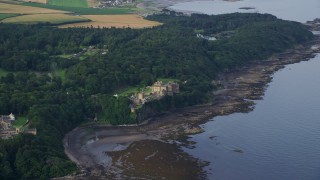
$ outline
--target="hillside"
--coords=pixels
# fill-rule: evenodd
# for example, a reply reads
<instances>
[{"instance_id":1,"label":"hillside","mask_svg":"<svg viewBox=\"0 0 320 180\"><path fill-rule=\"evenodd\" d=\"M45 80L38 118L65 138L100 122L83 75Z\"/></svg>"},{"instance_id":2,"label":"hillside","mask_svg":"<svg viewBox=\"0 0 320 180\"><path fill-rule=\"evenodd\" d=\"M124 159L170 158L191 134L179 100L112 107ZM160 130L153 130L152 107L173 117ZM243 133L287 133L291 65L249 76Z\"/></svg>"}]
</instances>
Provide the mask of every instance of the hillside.
<instances>
[{"instance_id":1,"label":"hillside","mask_svg":"<svg viewBox=\"0 0 320 180\"><path fill-rule=\"evenodd\" d=\"M128 98L124 96L115 99L113 95L131 87L144 87L152 84L159 79L174 79L184 83L180 85L180 93L174 96L166 97L158 101L151 102L149 106L158 112L163 112L173 107L178 108L207 102L211 100L211 91L216 88L210 82L220 74L246 65L253 61L259 61L265 58L311 40L314 36L304 26L298 23L281 20L271 15L251 14L235 14L212 16L203 15L181 16L171 12L170 16L165 14L151 16L147 19L161 22L163 25L147 29L85 28L76 28L60 29L40 25L30 25L0 24L0 109L3 114L13 113L19 116L27 117L30 121L30 127L35 127L38 131L37 135L19 135L7 140L0 140L0 179L47 179L51 177L63 176L75 171L77 167L64 155L62 140L64 134L82 123L88 122L98 115L105 114L99 120L104 123L119 124L125 124L136 123L137 114L131 112L129 107L130 103ZM217 37L217 40L209 40L204 36Z\"/></svg>"}]
</instances>

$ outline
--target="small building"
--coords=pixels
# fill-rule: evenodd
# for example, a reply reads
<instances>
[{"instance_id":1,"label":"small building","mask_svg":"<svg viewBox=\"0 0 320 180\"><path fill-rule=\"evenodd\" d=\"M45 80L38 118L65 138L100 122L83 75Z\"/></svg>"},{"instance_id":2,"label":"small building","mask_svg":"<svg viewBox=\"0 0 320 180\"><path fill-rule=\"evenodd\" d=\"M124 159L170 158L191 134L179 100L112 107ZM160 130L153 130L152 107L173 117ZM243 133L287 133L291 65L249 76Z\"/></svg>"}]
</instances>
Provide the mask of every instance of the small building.
<instances>
[{"instance_id":1,"label":"small building","mask_svg":"<svg viewBox=\"0 0 320 180\"><path fill-rule=\"evenodd\" d=\"M136 95L138 103L139 104L144 104L146 102L146 98L144 93L142 92L141 92Z\"/></svg>"},{"instance_id":2,"label":"small building","mask_svg":"<svg viewBox=\"0 0 320 180\"><path fill-rule=\"evenodd\" d=\"M36 135L37 133L37 129L35 128L30 129L26 127L22 127L20 128L16 128L16 132L17 134L20 133L31 134Z\"/></svg>"},{"instance_id":3,"label":"small building","mask_svg":"<svg viewBox=\"0 0 320 180\"><path fill-rule=\"evenodd\" d=\"M135 105L134 104L130 104L130 107L131 113L135 113L136 109Z\"/></svg>"},{"instance_id":4,"label":"small building","mask_svg":"<svg viewBox=\"0 0 320 180\"><path fill-rule=\"evenodd\" d=\"M179 86L180 85L174 82L170 82L169 84L168 82L168 95L172 95L176 93L179 93L180 91Z\"/></svg>"},{"instance_id":5,"label":"small building","mask_svg":"<svg viewBox=\"0 0 320 180\"><path fill-rule=\"evenodd\" d=\"M139 93L138 92L137 97L140 101L141 100L145 99L145 96L143 92Z\"/></svg>"},{"instance_id":6,"label":"small building","mask_svg":"<svg viewBox=\"0 0 320 180\"><path fill-rule=\"evenodd\" d=\"M0 124L3 129L10 129L12 125L13 124L11 123L15 121L15 117L12 113L9 115L1 115L1 117Z\"/></svg>"}]
</instances>

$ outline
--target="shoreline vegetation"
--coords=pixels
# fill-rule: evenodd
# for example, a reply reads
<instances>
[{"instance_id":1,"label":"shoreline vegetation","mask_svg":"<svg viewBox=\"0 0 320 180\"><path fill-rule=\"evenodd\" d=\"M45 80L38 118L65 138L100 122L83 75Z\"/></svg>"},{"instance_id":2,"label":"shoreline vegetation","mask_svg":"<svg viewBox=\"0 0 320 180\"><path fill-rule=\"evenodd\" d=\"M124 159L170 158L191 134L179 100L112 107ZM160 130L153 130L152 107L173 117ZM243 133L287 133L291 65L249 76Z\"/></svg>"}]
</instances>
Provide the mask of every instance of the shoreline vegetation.
<instances>
[{"instance_id":1,"label":"shoreline vegetation","mask_svg":"<svg viewBox=\"0 0 320 180\"><path fill-rule=\"evenodd\" d=\"M0 24L1 33L0 38L4 42L0 47L0 105L2 113L14 113L28 118L31 126L37 128L37 135L18 135L8 140L0 140L0 179L45 179L63 176L75 172L70 178L77 177L111 178L124 179L128 177L146 178L155 177L163 178L175 173L180 177L198 179L205 176L204 168L208 163L192 157L181 150L183 146L192 146L192 142L188 142L185 135L202 132L198 125L215 115L220 115L238 111L247 112L253 108L253 102L246 99L259 99L263 93L263 87L271 78L267 75L283 65L281 61L292 55L296 61L309 57L311 52L307 52L302 56L298 56L307 48L301 45L315 38L305 26L299 23L281 20L269 14L230 14L213 16L198 14L187 16L167 10L162 13L150 16L145 19L161 22L163 25L139 30L130 28L72 28L60 29L42 24L30 25ZM131 111L129 98L125 96L113 96L126 89L134 87L144 88L163 78L180 80L180 92L172 96L166 96L156 101L149 101L137 111ZM199 38L199 33L204 37L218 37L215 41ZM274 55L294 47L297 49L278 56ZM149 118L150 122L137 126L128 124L140 123ZM127 124L120 127L100 125L102 124ZM75 164L69 160L73 159L83 171L78 172ZM102 123L97 125L87 123L95 119ZM273 60L260 61L273 55ZM71 131L76 127L84 123L88 124ZM213 95L211 90L217 90ZM166 166L166 161L172 166ZM66 156L69 152L70 159Z\"/></svg>"},{"instance_id":2,"label":"shoreline vegetation","mask_svg":"<svg viewBox=\"0 0 320 180\"><path fill-rule=\"evenodd\" d=\"M218 81L223 84L224 88L214 91L214 104L198 105L169 111L158 117L151 118L148 122L137 126L123 126L97 125L91 124L78 127L67 134L64 139L65 152L72 161L74 161L81 170L79 174L63 177L66 178L75 177L79 178L94 177L106 178L115 177L125 178L126 177L145 177L140 174L136 174L132 172L134 168L126 165L125 163L133 165L136 169L145 168L150 176L157 177L157 173L149 170L156 167L147 167L139 165L147 160L140 158L129 158L134 151L136 146L143 146L141 152L144 157L150 152L143 147L153 146L155 142L165 143L169 146L176 145L175 140L183 142L187 135L200 133L203 131L199 125L206 122L213 117L231 114L237 112L241 112L245 113L253 110L255 105L254 101L262 99L266 86L272 79L272 74L282 68L289 64L298 63L302 61L307 61L320 52L320 37L316 36L314 40L303 45L297 46L291 49L273 56L263 61L255 61L239 69L220 74ZM186 162L185 168L197 162L200 167L206 166L206 162L196 161L193 159ZM204 172L200 169L197 169L198 178L204 176ZM313 26L314 31L319 30L319 27L310 22ZM185 172L181 177L188 177L189 173ZM179 146L190 146L190 141L185 144ZM119 160L127 162L119 165ZM170 163L177 163L179 160ZM179 171L180 166L175 170ZM171 172L169 168L165 170ZM188 158L188 155L183 154Z\"/></svg>"}]
</instances>

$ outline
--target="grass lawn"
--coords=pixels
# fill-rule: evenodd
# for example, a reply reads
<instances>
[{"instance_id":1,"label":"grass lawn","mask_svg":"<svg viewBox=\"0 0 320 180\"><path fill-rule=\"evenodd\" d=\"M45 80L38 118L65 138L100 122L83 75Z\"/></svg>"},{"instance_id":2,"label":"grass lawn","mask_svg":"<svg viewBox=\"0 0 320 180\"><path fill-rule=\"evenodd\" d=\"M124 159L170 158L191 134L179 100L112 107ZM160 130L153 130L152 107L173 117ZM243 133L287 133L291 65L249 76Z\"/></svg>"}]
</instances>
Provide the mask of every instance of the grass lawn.
<instances>
[{"instance_id":1,"label":"grass lawn","mask_svg":"<svg viewBox=\"0 0 320 180\"><path fill-rule=\"evenodd\" d=\"M143 91L145 93L149 93L151 92L151 88L143 87L144 88L137 86L133 87L129 87L124 89L117 94L120 96L128 96L132 94L138 93Z\"/></svg>"},{"instance_id":2,"label":"grass lawn","mask_svg":"<svg viewBox=\"0 0 320 180\"><path fill-rule=\"evenodd\" d=\"M73 57L73 54L62 54L60 55L56 55L56 57L59 57L68 59Z\"/></svg>"},{"instance_id":3,"label":"grass lawn","mask_svg":"<svg viewBox=\"0 0 320 180\"><path fill-rule=\"evenodd\" d=\"M66 70L65 69L61 69L56 71L55 70L55 75L61 78L62 82L64 82L66 78Z\"/></svg>"},{"instance_id":4,"label":"grass lawn","mask_svg":"<svg viewBox=\"0 0 320 180\"><path fill-rule=\"evenodd\" d=\"M130 94L134 94L138 92L140 92L138 91L142 88L138 87L129 87L127 88L126 88L122 90L117 94L120 96L129 96Z\"/></svg>"},{"instance_id":5,"label":"grass lawn","mask_svg":"<svg viewBox=\"0 0 320 180\"><path fill-rule=\"evenodd\" d=\"M195 29L194 32L197 33L204 33L204 30L202 29Z\"/></svg>"},{"instance_id":6,"label":"grass lawn","mask_svg":"<svg viewBox=\"0 0 320 180\"><path fill-rule=\"evenodd\" d=\"M13 17L19 15L17 14L0 14L0 21L7 18Z\"/></svg>"},{"instance_id":7,"label":"grass lawn","mask_svg":"<svg viewBox=\"0 0 320 180\"><path fill-rule=\"evenodd\" d=\"M85 8L88 7L88 3L87 0L48 0L48 4L51 5L60 6L75 7L81 7Z\"/></svg>"},{"instance_id":8,"label":"grass lawn","mask_svg":"<svg viewBox=\"0 0 320 180\"><path fill-rule=\"evenodd\" d=\"M17 118L12 124L13 127L18 128L22 127L27 121L27 118L22 116L21 116Z\"/></svg>"},{"instance_id":9,"label":"grass lawn","mask_svg":"<svg viewBox=\"0 0 320 180\"><path fill-rule=\"evenodd\" d=\"M130 14L135 12L136 10L137 12L137 8L110 8L102 9L92 8L76 7L58 6L48 4L44 4L28 2L29 3L23 3L23 5L28 6L45 8L52 9L56 10L69 11L82 15L102 15L121 14Z\"/></svg>"},{"instance_id":10,"label":"grass lawn","mask_svg":"<svg viewBox=\"0 0 320 180\"><path fill-rule=\"evenodd\" d=\"M159 78L156 80L161 81L164 83L173 82L179 82L181 81L177 79L167 78Z\"/></svg>"},{"instance_id":11,"label":"grass lawn","mask_svg":"<svg viewBox=\"0 0 320 180\"><path fill-rule=\"evenodd\" d=\"M33 14L29 15L26 15L8 18L3 20L2 22L7 23L27 24L45 23L47 22L54 25L65 24L65 23L82 22L89 21L88 19L80 16L69 15L65 14Z\"/></svg>"}]
</instances>

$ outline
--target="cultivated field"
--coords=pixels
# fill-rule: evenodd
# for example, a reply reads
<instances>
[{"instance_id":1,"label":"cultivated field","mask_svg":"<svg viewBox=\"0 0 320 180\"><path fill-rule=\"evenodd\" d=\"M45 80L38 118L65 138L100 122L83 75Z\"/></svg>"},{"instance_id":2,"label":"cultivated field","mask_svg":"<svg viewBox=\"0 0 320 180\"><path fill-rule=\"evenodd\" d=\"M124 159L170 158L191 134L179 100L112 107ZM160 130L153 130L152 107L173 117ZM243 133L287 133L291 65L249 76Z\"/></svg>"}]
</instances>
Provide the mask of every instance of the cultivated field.
<instances>
[{"instance_id":1,"label":"cultivated field","mask_svg":"<svg viewBox=\"0 0 320 180\"><path fill-rule=\"evenodd\" d=\"M55 10L42 8L34 7L19 5L12 4L0 3L0 13L5 14L47 14L64 13L68 13L65 11Z\"/></svg>"},{"instance_id":2,"label":"cultivated field","mask_svg":"<svg viewBox=\"0 0 320 180\"><path fill-rule=\"evenodd\" d=\"M2 21L0 22L8 23L27 24L44 23L48 22L55 25L60 24L68 23L79 22L89 21L87 18L79 16L76 16L64 14L30 14L32 15L27 15L14 17L5 19Z\"/></svg>"},{"instance_id":3,"label":"cultivated field","mask_svg":"<svg viewBox=\"0 0 320 180\"><path fill-rule=\"evenodd\" d=\"M46 4L47 2L47 0L22 0L25 2L32 2Z\"/></svg>"},{"instance_id":4,"label":"cultivated field","mask_svg":"<svg viewBox=\"0 0 320 180\"><path fill-rule=\"evenodd\" d=\"M132 13L138 10L137 8L107 8L105 9L89 8L88 5L95 2L95 0L30 0L13 1L9 3L4 3L0 1L0 22L7 23L26 24L47 23L47 22L53 25L60 25L61 28L76 27L109 27L124 28L128 27L133 28L143 28L161 25L161 23L143 19L142 17ZM72 13L79 14L82 16L74 16L69 14ZM19 2L19 4L13 4L13 2ZM41 3L34 3L38 1ZM26 1L28 2L21 2Z\"/></svg>"},{"instance_id":5,"label":"cultivated field","mask_svg":"<svg viewBox=\"0 0 320 180\"><path fill-rule=\"evenodd\" d=\"M17 14L0 14L0 21L3 19L11 17L17 16Z\"/></svg>"},{"instance_id":6,"label":"cultivated field","mask_svg":"<svg viewBox=\"0 0 320 180\"><path fill-rule=\"evenodd\" d=\"M112 27L121 28L125 27L136 28L140 28L151 27L161 25L161 23L153 21L146 20L142 18L143 17L136 15L133 14L129 15L83 15L83 18L84 17L91 20L90 22L77 23L62 25L58 27L64 28L73 27L90 27L92 26L96 28L99 27Z\"/></svg>"},{"instance_id":7,"label":"cultivated field","mask_svg":"<svg viewBox=\"0 0 320 180\"><path fill-rule=\"evenodd\" d=\"M100 0L87 0L88 4L89 7L93 7L97 5L98 5L99 1Z\"/></svg>"},{"instance_id":8,"label":"cultivated field","mask_svg":"<svg viewBox=\"0 0 320 180\"><path fill-rule=\"evenodd\" d=\"M48 4L58 6L76 7L84 7L84 8L88 7L88 3L87 0L48 0Z\"/></svg>"},{"instance_id":9,"label":"cultivated field","mask_svg":"<svg viewBox=\"0 0 320 180\"><path fill-rule=\"evenodd\" d=\"M74 13L82 15L98 15L125 14L131 14L139 9L137 8L116 8L118 7L112 8L107 8L103 9L93 8L75 7L63 6L57 6L48 4L32 3L25 3L22 5L34 7L38 7L52 9L64 11L74 12Z\"/></svg>"}]
</instances>

